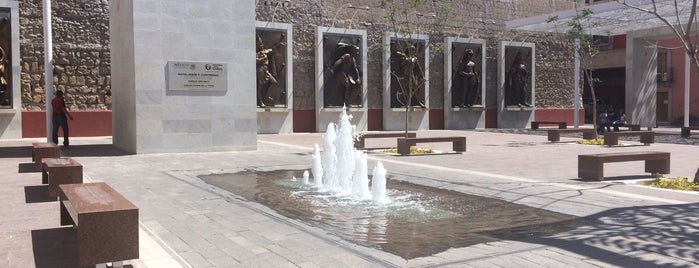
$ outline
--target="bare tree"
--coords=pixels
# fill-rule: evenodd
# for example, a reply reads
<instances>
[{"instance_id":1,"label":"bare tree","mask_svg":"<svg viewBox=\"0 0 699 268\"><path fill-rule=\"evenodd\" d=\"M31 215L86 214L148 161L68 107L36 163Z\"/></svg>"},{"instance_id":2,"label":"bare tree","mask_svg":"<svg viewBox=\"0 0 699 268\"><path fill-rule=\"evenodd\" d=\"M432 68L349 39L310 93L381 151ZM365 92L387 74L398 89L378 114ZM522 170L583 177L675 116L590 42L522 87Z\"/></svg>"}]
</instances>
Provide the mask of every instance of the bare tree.
<instances>
[{"instance_id":1,"label":"bare tree","mask_svg":"<svg viewBox=\"0 0 699 268\"><path fill-rule=\"evenodd\" d=\"M697 58L697 54L698 50L696 41L692 39L692 35L697 36L697 30L692 28L696 22L697 24L696 18L697 6L698 0L691 0L691 4L681 9L678 0L673 0L674 9L674 13L669 15L661 14L659 11L657 0L651 0L651 7L647 8L629 3L625 0L617 0L617 2L633 9L653 15L669 27L677 38L682 44L683 49L691 61L697 74L699 74L699 62ZM694 177L694 183L699 183L699 167ZM686 21L683 21L683 12L688 8L690 14L686 17Z\"/></svg>"},{"instance_id":2,"label":"bare tree","mask_svg":"<svg viewBox=\"0 0 699 268\"><path fill-rule=\"evenodd\" d=\"M391 79L396 83L398 89L393 96L386 96L396 100L399 104L405 108L405 133L407 138L409 117L411 107L418 105L424 107L426 103L418 96L421 90L429 90L424 86L430 82L423 78L422 73L427 66L422 66L423 59L429 59L431 55L423 55L426 47L443 49L441 38L445 29L455 27L449 24L450 20L455 14L455 10L451 5L437 1L411 0L380 0L379 5L386 11L385 19L389 28L393 33L393 40L383 49L391 53L392 62L395 62L397 68L389 67ZM427 35L428 39L421 39L420 35Z\"/></svg>"},{"instance_id":3,"label":"bare tree","mask_svg":"<svg viewBox=\"0 0 699 268\"><path fill-rule=\"evenodd\" d=\"M566 33L568 37L567 42L575 42L570 46L579 57L581 68L584 76L588 82L592 99L593 128L595 129L595 136L596 138L598 128L597 103L595 84L599 83L599 79L593 76L593 57L599 53L599 42L592 36L592 30L599 24L593 20L588 20L589 17L593 15L593 11L589 9L576 10L576 14L565 24L569 27ZM558 20L558 17L554 16L546 20L549 22L554 22Z\"/></svg>"}]
</instances>

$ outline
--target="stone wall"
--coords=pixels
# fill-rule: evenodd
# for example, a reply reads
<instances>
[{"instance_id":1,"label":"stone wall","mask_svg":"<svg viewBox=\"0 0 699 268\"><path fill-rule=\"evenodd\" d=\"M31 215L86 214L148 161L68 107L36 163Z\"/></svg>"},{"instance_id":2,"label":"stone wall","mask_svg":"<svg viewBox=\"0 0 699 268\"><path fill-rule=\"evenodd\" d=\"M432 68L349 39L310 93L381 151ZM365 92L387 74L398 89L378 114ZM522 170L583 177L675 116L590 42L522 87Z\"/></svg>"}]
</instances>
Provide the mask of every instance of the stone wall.
<instances>
[{"instance_id":1,"label":"stone wall","mask_svg":"<svg viewBox=\"0 0 699 268\"><path fill-rule=\"evenodd\" d=\"M575 7L572 1L556 0L543 1L539 0L478 0L472 1L446 0L430 2L434 4L414 10L412 14L438 14L433 23L413 21L430 26L430 33L433 46L430 57L430 108L443 109L443 92L444 50L438 46L448 36L473 37L487 40L486 103L488 108L496 107L497 65L497 45L499 41L536 42L536 81L537 99L536 106L541 108L558 107L572 107L573 89L573 62L572 53L561 44L561 37L538 33L505 31L504 24L507 20L549 13ZM257 21L271 21L293 24L294 89L294 109L299 110L314 110L314 74L315 56L314 45L317 26L358 29L366 29L368 34L368 63L364 71L368 79L369 109L382 109L383 82L382 45L384 32L395 30L385 18L390 8L381 8L377 1L358 0L349 2L338 0L317 0L286 2L269 0L257 2ZM454 11L444 16L442 11L446 5ZM427 16L412 16L413 20L431 19ZM401 0L396 0L396 5L400 5ZM357 9L366 6L370 9Z\"/></svg>"},{"instance_id":2,"label":"stone wall","mask_svg":"<svg viewBox=\"0 0 699 268\"><path fill-rule=\"evenodd\" d=\"M498 41L506 40L530 42L536 43L537 79L537 107L572 107L572 56L558 42L559 38L543 34L504 31L504 22L508 20L553 12L574 7L572 2L563 0L476 0L472 1L444 0L423 8L422 13L439 13L439 5L449 5L456 11L448 19L450 25L438 30L439 35L433 35L432 40L443 40L447 36L467 36L487 40L487 62L486 87L488 98L486 102L489 108L495 107L496 100L497 66L496 54ZM393 28L385 21L386 10L379 7L377 0L352 0L351 4L341 0L313 0L288 2L268 0L257 2L257 20L287 23L293 24L294 90L294 107L298 110L314 110L314 72L315 58L314 45L316 26L359 29L366 29L368 33L368 62L365 73L368 77L369 109L380 109L382 105L382 50L383 34ZM110 110L111 104L108 0L64 0L53 2L54 89L67 92L67 102L72 110ZM42 1L37 0L20 1L20 20L22 107L28 110L44 109L45 99L44 83ZM438 109L443 107L443 50L431 48L430 67L430 107ZM348 7L358 7L369 6L369 10ZM439 16L438 21L446 19Z\"/></svg>"},{"instance_id":3,"label":"stone wall","mask_svg":"<svg viewBox=\"0 0 699 268\"><path fill-rule=\"evenodd\" d=\"M52 2L53 49L54 57L54 89L66 92L66 102L71 110L111 110L109 27L109 10L107 0L62 0ZM42 0L24 0L19 2L20 14L20 40L22 108L28 110L39 110L45 108L44 55L44 32L42 11L43 7Z\"/></svg>"}]
</instances>

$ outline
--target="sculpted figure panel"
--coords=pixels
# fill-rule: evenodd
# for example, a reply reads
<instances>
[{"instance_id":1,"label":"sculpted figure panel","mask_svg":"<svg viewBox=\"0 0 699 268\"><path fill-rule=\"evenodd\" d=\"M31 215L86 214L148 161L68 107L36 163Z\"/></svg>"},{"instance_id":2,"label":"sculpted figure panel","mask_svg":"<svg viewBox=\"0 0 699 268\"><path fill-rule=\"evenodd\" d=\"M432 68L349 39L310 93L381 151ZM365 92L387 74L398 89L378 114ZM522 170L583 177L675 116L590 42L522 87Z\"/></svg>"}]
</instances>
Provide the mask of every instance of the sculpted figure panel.
<instances>
[{"instance_id":1,"label":"sculpted figure panel","mask_svg":"<svg viewBox=\"0 0 699 268\"><path fill-rule=\"evenodd\" d=\"M11 37L9 13L3 11L0 15L0 107L12 107L12 89L11 82L12 78L11 67L11 60L10 51Z\"/></svg>"},{"instance_id":2,"label":"sculpted figure panel","mask_svg":"<svg viewBox=\"0 0 699 268\"><path fill-rule=\"evenodd\" d=\"M465 108L481 104L480 100L481 96L481 84L480 71L481 61L479 57L480 51L480 47L469 46L465 45L454 46L463 49L455 50L453 57L458 60L454 60L451 62L459 62L454 67L452 79L452 106Z\"/></svg>"},{"instance_id":3,"label":"sculpted figure panel","mask_svg":"<svg viewBox=\"0 0 699 268\"><path fill-rule=\"evenodd\" d=\"M422 64L425 58L424 51L424 43L420 42L410 42L402 40L400 41L392 41L391 44L391 107L396 108L410 106L414 106L425 107L424 100L424 88L425 84L424 71Z\"/></svg>"},{"instance_id":4,"label":"sculpted figure panel","mask_svg":"<svg viewBox=\"0 0 699 268\"><path fill-rule=\"evenodd\" d=\"M515 105L521 107L527 107L531 106L530 100L531 90L530 86L531 76L530 70L531 60L531 50L526 48L506 48L506 52L505 54L506 60L511 59L509 68L506 74L506 99L507 105Z\"/></svg>"},{"instance_id":5,"label":"sculpted figure panel","mask_svg":"<svg viewBox=\"0 0 699 268\"><path fill-rule=\"evenodd\" d=\"M341 107L345 105L348 107L362 107L362 71L360 51L361 37L349 35L342 35L326 34L323 38L325 71L324 96L324 103L325 107Z\"/></svg>"},{"instance_id":6,"label":"sculpted figure panel","mask_svg":"<svg viewBox=\"0 0 699 268\"><path fill-rule=\"evenodd\" d=\"M257 30L256 47L257 104L258 107L279 106L286 106L286 74L285 70L286 66L286 37L283 32L270 30ZM274 44L270 46L266 46L267 43Z\"/></svg>"}]
</instances>

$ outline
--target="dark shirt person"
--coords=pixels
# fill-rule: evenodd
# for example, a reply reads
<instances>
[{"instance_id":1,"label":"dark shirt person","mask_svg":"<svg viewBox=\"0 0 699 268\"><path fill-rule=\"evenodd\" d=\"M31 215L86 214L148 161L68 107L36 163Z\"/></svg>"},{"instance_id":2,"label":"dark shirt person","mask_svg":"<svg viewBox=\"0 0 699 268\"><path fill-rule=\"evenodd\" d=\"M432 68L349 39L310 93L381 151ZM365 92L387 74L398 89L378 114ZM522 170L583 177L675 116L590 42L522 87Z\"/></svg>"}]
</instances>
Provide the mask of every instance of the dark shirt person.
<instances>
[{"instance_id":1,"label":"dark shirt person","mask_svg":"<svg viewBox=\"0 0 699 268\"><path fill-rule=\"evenodd\" d=\"M58 144L58 128L61 127L63 131L63 146L69 146L69 130L67 118L73 119L72 115L68 111L65 105L62 91L56 91L55 98L51 101L52 109L52 121L53 125L52 132L52 139L53 143Z\"/></svg>"}]
</instances>

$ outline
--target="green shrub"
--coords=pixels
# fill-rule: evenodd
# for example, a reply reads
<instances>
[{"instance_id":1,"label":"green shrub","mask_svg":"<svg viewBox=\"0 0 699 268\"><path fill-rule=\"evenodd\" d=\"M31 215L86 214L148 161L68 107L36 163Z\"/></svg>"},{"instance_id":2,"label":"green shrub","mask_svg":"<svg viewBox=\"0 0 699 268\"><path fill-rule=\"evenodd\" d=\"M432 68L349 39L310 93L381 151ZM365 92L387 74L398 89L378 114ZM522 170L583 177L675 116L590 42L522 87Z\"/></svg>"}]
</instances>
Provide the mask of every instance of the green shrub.
<instances>
[{"instance_id":1,"label":"green shrub","mask_svg":"<svg viewBox=\"0 0 699 268\"><path fill-rule=\"evenodd\" d=\"M647 183L646 185L653 187L659 188L679 190L690 191L699 191L699 184L692 181L690 181L688 177L666 178L656 174L656 179L652 181Z\"/></svg>"},{"instance_id":2,"label":"green shrub","mask_svg":"<svg viewBox=\"0 0 699 268\"><path fill-rule=\"evenodd\" d=\"M576 142L577 144L588 145L604 145L604 139L602 138L596 138L598 139L586 140L580 140ZM620 143L619 141L618 145L622 145L621 141Z\"/></svg>"},{"instance_id":3,"label":"green shrub","mask_svg":"<svg viewBox=\"0 0 699 268\"><path fill-rule=\"evenodd\" d=\"M434 153L434 151L432 149L428 148L419 148L415 146L411 146L410 149L410 154L425 154ZM390 148L392 149L387 149L383 151L386 153L398 153L397 150L397 148Z\"/></svg>"}]
</instances>

